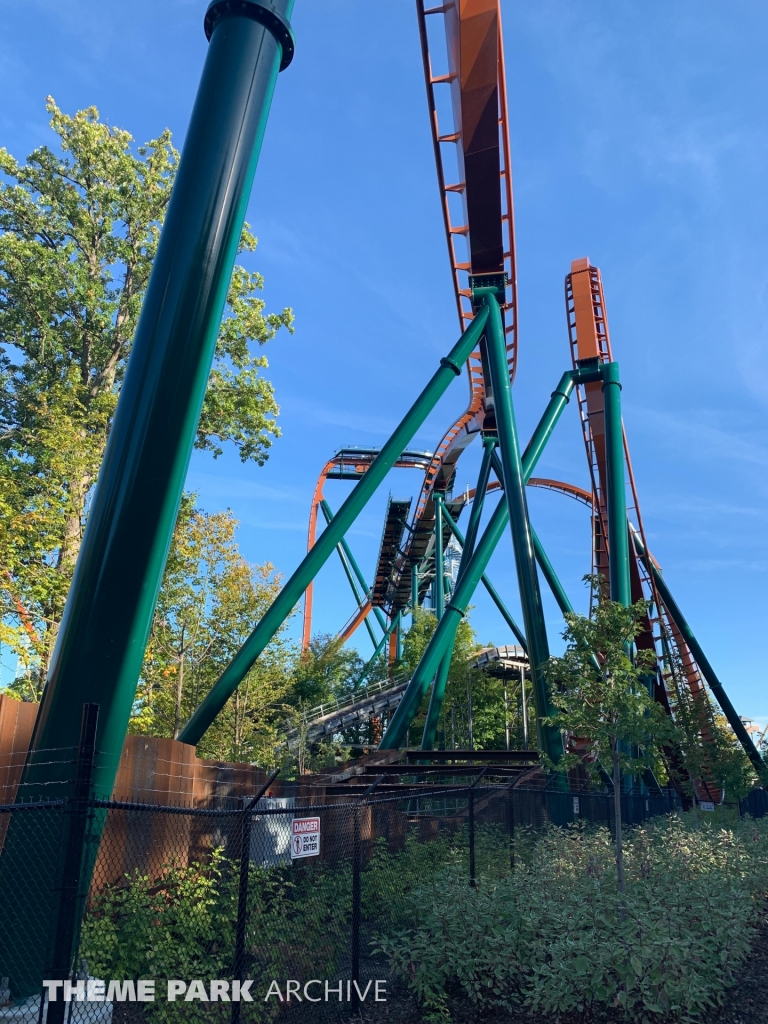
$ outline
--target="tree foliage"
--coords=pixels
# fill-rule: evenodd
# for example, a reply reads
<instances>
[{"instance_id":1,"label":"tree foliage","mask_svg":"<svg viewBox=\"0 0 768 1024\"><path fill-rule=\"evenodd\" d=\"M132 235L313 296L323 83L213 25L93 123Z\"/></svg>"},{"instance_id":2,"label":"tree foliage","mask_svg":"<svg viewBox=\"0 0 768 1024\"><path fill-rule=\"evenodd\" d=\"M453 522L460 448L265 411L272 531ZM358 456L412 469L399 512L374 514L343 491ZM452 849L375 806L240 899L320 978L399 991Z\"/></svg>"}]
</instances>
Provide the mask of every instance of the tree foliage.
<instances>
[{"instance_id":1,"label":"tree foliage","mask_svg":"<svg viewBox=\"0 0 768 1024\"><path fill-rule=\"evenodd\" d=\"M717 712L713 697L703 683L698 690L693 689L687 680L682 662L677 652L671 652L668 677L670 684L670 700L676 726L676 745L681 754L680 763L669 765L670 775L678 786L682 787L693 801L695 812L698 799L709 799L715 794L706 790L722 790L728 798L742 799L758 780L753 766L724 716Z\"/></svg>"},{"instance_id":2,"label":"tree foliage","mask_svg":"<svg viewBox=\"0 0 768 1024\"><path fill-rule=\"evenodd\" d=\"M237 522L230 511L206 513L194 507L193 496L186 496L177 524L147 648L131 726L133 732L175 738L274 599L281 583L272 565L251 566L240 554L236 538ZM200 745L199 755L237 761L261 760L273 764L278 724L285 715L285 700L293 685L291 648L278 633L225 706Z\"/></svg>"},{"instance_id":3,"label":"tree foliage","mask_svg":"<svg viewBox=\"0 0 768 1024\"><path fill-rule=\"evenodd\" d=\"M440 745L444 739L449 747L453 737L458 746L469 746L469 704L471 699L472 731L473 746L478 749L500 748L505 746L504 682L472 666L478 651L495 644L480 645L469 618L465 616L459 623L452 653L442 710L435 742ZM437 618L430 609L417 608L410 627L404 635L402 665L410 675L414 672L437 627ZM429 692L411 727L411 742L416 742L423 730L429 699Z\"/></svg>"},{"instance_id":4,"label":"tree foliage","mask_svg":"<svg viewBox=\"0 0 768 1024\"><path fill-rule=\"evenodd\" d=\"M50 97L47 106L57 146L41 146L22 164L0 148L0 548L0 616L3 640L21 657L31 697L38 698L82 538L89 498L100 466L178 164L169 130L136 149L128 132L102 123L94 107L67 116ZM293 312L266 313L261 276L238 265L233 273L196 444L217 457L227 442L234 444L242 460L263 463L279 430L275 421L278 410L272 386L262 373L268 363L258 351L282 327L292 330ZM246 225L239 252L252 253L257 241Z\"/></svg>"},{"instance_id":5,"label":"tree foliage","mask_svg":"<svg viewBox=\"0 0 768 1024\"><path fill-rule=\"evenodd\" d=\"M566 616L566 650L561 658L550 658L545 672L556 714L543 720L562 731L570 747L557 766L561 771L582 765L594 778L607 771L612 776L614 795L621 793L622 776L640 774L653 765L660 744L673 738L674 728L664 709L653 698L642 675L655 671L655 652L639 649L633 650L635 637L641 632L647 609L643 600L628 608L603 597L590 618L574 614ZM615 832L619 890L624 888L620 799L614 799ZM586 577L591 586L595 586L594 578Z\"/></svg>"}]
</instances>

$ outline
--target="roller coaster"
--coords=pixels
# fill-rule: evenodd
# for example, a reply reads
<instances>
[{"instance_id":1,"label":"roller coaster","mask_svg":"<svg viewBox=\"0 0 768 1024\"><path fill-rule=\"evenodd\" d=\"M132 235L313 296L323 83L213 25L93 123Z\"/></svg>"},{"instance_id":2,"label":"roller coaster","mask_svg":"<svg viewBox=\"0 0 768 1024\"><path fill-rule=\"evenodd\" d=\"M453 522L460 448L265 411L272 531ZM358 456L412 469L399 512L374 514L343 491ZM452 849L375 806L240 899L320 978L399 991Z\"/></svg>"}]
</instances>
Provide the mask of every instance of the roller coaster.
<instances>
[{"instance_id":1,"label":"roller coaster","mask_svg":"<svg viewBox=\"0 0 768 1024\"><path fill-rule=\"evenodd\" d=\"M670 694L684 686L694 695L708 686L761 778L764 763L670 590L648 546L621 413L621 383L611 344L600 270L584 258L574 260L565 278L565 304L570 360L524 450L519 445L512 394L519 349L513 197L500 3L492 0L417 0L417 13L439 192L461 334L382 449L344 449L327 461L312 497L308 552L179 735L182 742L196 746L296 605L304 598L304 643L311 638L313 580L337 550L356 599L356 611L339 633L346 640L365 622L377 651L396 662L402 616L431 594L437 627L414 673L364 697L376 709L387 696L391 711L380 749L400 749L429 693L422 751L433 750L456 631L479 584L486 586L528 661L539 749L556 762L563 756L563 737L543 721L552 711L543 672L549 653L540 589L540 573L564 614L573 609L530 521L525 488L543 487L582 502L591 510L593 568L605 582L605 595L626 605L643 598L650 608L636 643L656 655L653 696L670 711ZM45 799L50 783L72 784L64 768L43 755L52 748L77 747L84 704L99 705L95 791L108 796L112 791L211 366L223 310L275 84L293 58L292 0L213 0L205 15L208 53L57 642L20 786L27 799ZM395 466L424 474L417 503L389 501L374 583L369 587L345 539L351 525ZM533 476L537 462L568 401L575 393L592 488ZM14 815L0 858L0 903L22 883L31 856L54 877L56 851L40 850L28 815ZM408 448L448 386L467 371L469 403L431 453ZM516 624L485 572L505 530L510 529L524 622ZM483 448L475 490L452 495L459 457L475 439ZM42 910L32 898L19 925L30 963L43 955ZM355 482L350 494L334 513L322 493L328 478ZM444 571L447 544L462 550L455 576ZM482 514L494 492L500 496L481 532ZM465 506L469 510L465 532L457 525Z\"/></svg>"},{"instance_id":2,"label":"roller coaster","mask_svg":"<svg viewBox=\"0 0 768 1024\"><path fill-rule=\"evenodd\" d=\"M418 0L417 10L430 122L445 231L460 328L466 329L477 313L476 289L492 280L504 325L506 368L510 383L514 382L518 351L514 218L501 15L498 0L457 0L437 6ZM471 551L457 525L465 506L479 510L490 490L503 490L503 468L494 466L494 450L499 443L488 355L483 340L467 361L470 403L446 433L427 462L428 453L405 453L401 463L425 472L417 504L408 522L410 503L389 498L373 586L368 589L347 546L338 550L351 584L353 565L364 595L352 585L358 608L339 635L345 642L364 621L374 644L373 663L389 638L389 661L396 663L402 616L422 603L427 592L440 619L445 602L450 603ZM620 424L620 452L608 444L604 395L607 377L597 374L574 383L591 484L589 492L568 482L531 477L526 485L548 489L586 504L591 511L592 574L610 580L609 595L625 603L645 600L650 610L636 644L656 654L655 699L671 712L670 694L685 686L694 696L704 691L705 679L756 767L756 749L674 600L648 547L626 433ZM583 258L574 260L565 279L565 314L573 373L614 365L601 271ZM459 458L476 437L487 447L476 488L458 496L451 494ZM318 510L331 514L321 491L328 476L351 478L335 470L354 454L343 449L323 468L311 505L308 551L315 545ZM574 610L532 527L529 533L539 568L563 614ZM610 489L623 490L627 484L626 526L614 521L614 532L627 532L627 554L611 552ZM431 747L450 653L447 642L433 687L429 721L422 742L424 749ZM440 570L450 537L464 552L457 579ZM519 643L527 642L484 572L481 579ZM309 645L312 619L312 586L305 594L303 644ZM366 471L374 452L362 449L355 475ZM384 701L373 704L365 694L359 706L378 714ZM382 745L389 746L403 738L397 723ZM400 679L390 687L398 703L405 690ZM450 91L450 105L437 99L438 89ZM564 376L560 392L567 401L571 385ZM448 124L438 118L438 108L453 113ZM443 46L449 61L441 74L434 70L443 60ZM377 640L371 620L377 619L383 635ZM470 519L469 534L477 530L478 513ZM536 706L545 704L539 680ZM411 693L424 695L421 679ZM488 475L492 468L501 469L494 481ZM454 181L445 170L455 165ZM621 506L620 493L612 504Z\"/></svg>"}]
</instances>

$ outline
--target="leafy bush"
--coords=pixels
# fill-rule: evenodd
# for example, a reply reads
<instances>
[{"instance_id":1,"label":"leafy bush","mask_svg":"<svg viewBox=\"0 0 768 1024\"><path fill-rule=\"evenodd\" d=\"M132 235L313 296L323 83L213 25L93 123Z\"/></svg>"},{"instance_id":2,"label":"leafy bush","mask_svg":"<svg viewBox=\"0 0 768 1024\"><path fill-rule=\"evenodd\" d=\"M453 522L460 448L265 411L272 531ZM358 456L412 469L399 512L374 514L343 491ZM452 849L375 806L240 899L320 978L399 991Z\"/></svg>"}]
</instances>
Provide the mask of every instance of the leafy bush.
<instances>
[{"instance_id":1,"label":"leafy bush","mask_svg":"<svg viewBox=\"0 0 768 1024\"><path fill-rule=\"evenodd\" d=\"M623 900L617 895L614 852L607 829L551 829L533 846L513 877L480 879L477 889L469 889L466 878L446 866L410 897L421 913L419 926L377 938L377 945L434 1018L449 1019L449 994L460 991L480 1009L525 1005L545 1015L580 1014L583 1021L593 1020L597 1010L613 1007L637 1024L660 1020L693 1021L720 1001L750 946L755 900L768 890L768 821L742 823L731 829L712 827L695 830L675 816L629 832L626 849L627 888Z\"/></svg>"},{"instance_id":2,"label":"leafy bush","mask_svg":"<svg viewBox=\"0 0 768 1024\"><path fill-rule=\"evenodd\" d=\"M232 977L238 897L238 870L217 848L206 863L168 864L155 879L137 872L127 876L122 884L108 886L93 898L84 921L80 950L92 975L119 980L154 978L207 979ZM336 868L320 863L308 870L287 866L261 868L253 866L250 871L246 936L246 976L254 980L254 990L267 989L272 978L333 976L340 951L346 951L352 873L348 864ZM156 1002L144 1004L145 1017L160 1024L171 1024L229 1018L229 1005L192 1002L166 1002L161 991ZM278 1003L257 1001L241 1004L242 1019L252 1023L269 1020L278 1012Z\"/></svg>"},{"instance_id":3,"label":"leafy bush","mask_svg":"<svg viewBox=\"0 0 768 1024\"><path fill-rule=\"evenodd\" d=\"M371 855L364 868L362 882L362 918L375 922L378 927L401 928L414 924L422 917L419 904L408 896L430 882L442 868L456 875L468 862L469 836L467 826L463 825L452 833L440 832L428 841L422 841L414 831L408 834L401 849L390 853L386 838L380 838L375 841ZM487 878L506 873L509 863L509 836L501 825L476 825L475 842L477 871Z\"/></svg>"}]
</instances>

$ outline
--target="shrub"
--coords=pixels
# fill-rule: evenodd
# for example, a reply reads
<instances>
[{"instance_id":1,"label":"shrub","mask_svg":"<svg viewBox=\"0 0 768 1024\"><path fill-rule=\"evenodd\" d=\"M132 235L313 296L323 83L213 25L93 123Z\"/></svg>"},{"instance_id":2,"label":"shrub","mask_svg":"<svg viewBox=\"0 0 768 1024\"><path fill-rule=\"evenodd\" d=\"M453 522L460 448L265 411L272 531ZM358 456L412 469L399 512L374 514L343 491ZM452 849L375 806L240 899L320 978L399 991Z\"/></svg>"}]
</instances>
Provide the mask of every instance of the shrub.
<instances>
[{"instance_id":1,"label":"shrub","mask_svg":"<svg viewBox=\"0 0 768 1024\"><path fill-rule=\"evenodd\" d=\"M421 913L419 925L393 935L379 935L375 943L433 1016L449 1017L449 994L460 991L480 1009L524 1005L545 1015L580 1014L583 1021L592 1020L598 1010L613 1007L637 1024L660 1020L692 1021L721 1001L748 949L753 932L755 900L768 890L768 821L747 821L729 830L713 826L696 830L675 816L629 832L626 850L627 888L622 902L616 891L616 870L610 834L604 829L588 830L578 826L547 831L512 877L480 880L476 890L468 888L466 877L444 868L410 897Z\"/></svg>"},{"instance_id":2,"label":"shrub","mask_svg":"<svg viewBox=\"0 0 768 1024\"><path fill-rule=\"evenodd\" d=\"M119 980L154 978L208 979L232 977L238 897L238 869L216 848L207 863L168 864L155 879L137 872L128 875L120 885L109 885L93 897L84 921L80 950L92 975ZM348 864L335 869L322 863L309 870L287 866L264 868L252 866L249 877L248 909L246 933L246 976L254 980L254 990L267 988L272 978L333 975L340 951L346 951L352 875ZM162 992L157 1000L143 1005L147 1019L163 1024L229 1019L229 1005L192 1002L166 1002ZM278 1011L277 1002L242 1003L242 1020L255 1023L271 1019Z\"/></svg>"}]
</instances>

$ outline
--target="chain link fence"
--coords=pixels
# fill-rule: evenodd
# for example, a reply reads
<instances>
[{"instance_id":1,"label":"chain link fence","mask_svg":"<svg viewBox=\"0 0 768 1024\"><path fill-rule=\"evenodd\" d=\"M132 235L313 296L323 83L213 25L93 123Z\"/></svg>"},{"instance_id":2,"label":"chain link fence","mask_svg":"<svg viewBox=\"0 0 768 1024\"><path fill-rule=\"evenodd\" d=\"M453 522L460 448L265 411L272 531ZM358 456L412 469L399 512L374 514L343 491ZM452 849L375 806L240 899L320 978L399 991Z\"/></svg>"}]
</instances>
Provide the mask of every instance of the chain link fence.
<instances>
[{"instance_id":1,"label":"chain link fence","mask_svg":"<svg viewBox=\"0 0 768 1024\"><path fill-rule=\"evenodd\" d=\"M200 1020L252 1024L275 1020L349 1021L362 1005L391 999L398 987L379 948L379 940L417 924L435 878L450 876L471 887L479 879L500 878L534 855L537 832L550 824L565 826L579 821L612 827L614 798L604 792L562 790L562 778L536 788L488 784L479 777L473 785L382 792L376 783L354 800L342 794L316 806L283 785L283 795L216 807L176 807L81 798L0 805L0 875L14 870L17 882L0 913L0 1023L36 1024L65 1022L170 1024ZM680 807L673 791L622 796L623 820L629 825ZM33 852L52 845L60 851L57 877L41 876ZM13 832L23 824L25 861L19 861Z\"/></svg>"}]
</instances>

